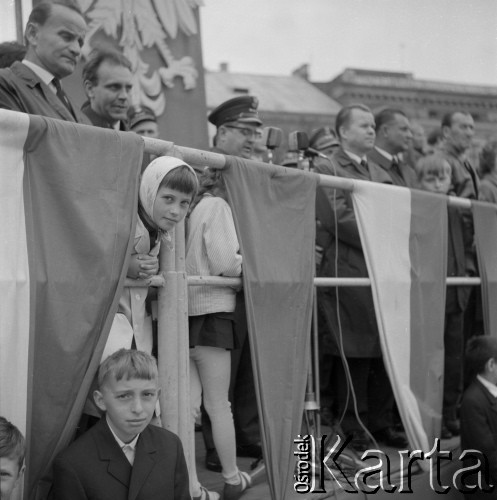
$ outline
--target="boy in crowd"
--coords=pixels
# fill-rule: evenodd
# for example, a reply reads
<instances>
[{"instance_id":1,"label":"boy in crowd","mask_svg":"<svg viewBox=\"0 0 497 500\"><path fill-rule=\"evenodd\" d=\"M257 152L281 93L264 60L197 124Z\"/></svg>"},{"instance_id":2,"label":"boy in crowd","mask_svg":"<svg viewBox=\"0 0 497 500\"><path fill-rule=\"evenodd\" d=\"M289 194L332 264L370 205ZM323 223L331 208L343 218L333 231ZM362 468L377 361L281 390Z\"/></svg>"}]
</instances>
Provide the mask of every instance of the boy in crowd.
<instances>
[{"instance_id":1,"label":"boy in crowd","mask_svg":"<svg viewBox=\"0 0 497 500\"><path fill-rule=\"evenodd\" d=\"M460 425L457 419L457 408L462 392L462 372L464 345L464 314L468 301L470 289L466 287L457 286L448 286L446 295L444 338L444 372L443 417L441 433L441 439L447 439L459 434ZM476 271L472 247L472 236L465 234L461 211L456 207L448 207L448 245L447 276L457 276L474 275ZM447 160L440 155L435 154L420 159L416 166L419 188L439 194L448 194L451 187L451 166Z\"/></svg>"},{"instance_id":2,"label":"boy in crowd","mask_svg":"<svg viewBox=\"0 0 497 500\"><path fill-rule=\"evenodd\" d=\"M489 474L482 474L483 484L478 485L474 493L465 495L466 498L476 500L480 498L497 499L497 490L491 492L488 483L497 485L497 348L497 338L490 336L478 336L471 338L468 342L466 350L466 368L468 372L468 379L472 381L463 394L460 414L461 418L461 450L477 450L483 454L489 467ZM477 459L473 456L474 466ZM469 478L465 487L469 486ZM470 465L465 462L465 468Z\"/></svg>"},{"instance_id":3,"label":"boy in crowd","mask_svg":"<svg viewBox=\"0 0 497 500\"><path fill-rule=\"evenodd\" d=\"M122 500L133 498L137 500L190 500L188 471L180 440L176 435L165 429L150 424L159 394L157 364L152 356L142 351L121 349L109 356L100 366L98 376L98 389L93 393L96 404L105 413L105 417L73 443L54 461L54 500L89 500L103 498Z\"/></svg>"},{"instance_id":4,"label":"boy in crowd","mask_svg":"<svg viewBox=\"0 0 497 500\"><path fill-rule=\"evenodd\" d=\"M3 500L10 500L14 490L22 480L23 475L25 468L24 462L25 452L25 441L23 436L19 429L2 416L0 416L0 498Z\"/></svg>"}]
</instances>

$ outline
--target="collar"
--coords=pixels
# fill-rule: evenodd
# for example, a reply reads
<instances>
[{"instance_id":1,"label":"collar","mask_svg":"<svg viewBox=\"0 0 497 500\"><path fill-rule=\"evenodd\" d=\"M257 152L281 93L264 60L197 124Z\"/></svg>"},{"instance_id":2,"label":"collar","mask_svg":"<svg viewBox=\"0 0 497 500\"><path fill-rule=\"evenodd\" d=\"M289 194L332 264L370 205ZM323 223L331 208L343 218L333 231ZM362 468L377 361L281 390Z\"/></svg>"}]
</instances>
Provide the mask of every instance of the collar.
<instances>
[{"instance_id":1,"label":"collar","mask_svg":"<svg viewBox=\"0 0 497 500\"><path fill-rule=\"evenodd\" d=\"M54 75L52 74L44 68L30 61L23 58L22 63L32 70L46 85L48 85L53 92L56 93L55 85L51 82L54 78Z\"/></svg>"},{"instance_id":2,"label":"collar","mask_svg":"<svg viewBox=\"0 0 497 500\"><path fill-rule=\"evenodd\" d=\"M361 164L362 159L363 160L367 162L367 160L366 156L361 157L357 155L356 154L344 149L344 152L354 161L359 164Z\"/></svg>"},{"instance_id":3,"label":"collar","mask_svg":"<svg viewBox=\"0 0 497 500\"><path fill-rule=\"evenodd\" d=\"M480 375L477 375L477 378L484 387L490 392L491 396L497 398L497 386L493 384L489 381Z\"/></svg>"},{"instance_id":4,"label":"collar","mask_svg":"<svg viewBox=\"0 0 497 500\"><path fill-rule=\"evenodd\" d=\"M394 156L381 148L377 146L375 146L376 151L381 155L387 159L391 163L393 160ZM397 157L398 159L398 154Z\"/></svg>"},{"instance_id":5,"label":"collar","mask_svg":"<svg viewBox=\"0 0 497 500\"><path fill-rule=\"evenodd\" d=\"M130 447L133 451L136 451L136 445L140 434L138 434L134 437L132 441L128 443L123 442L116 434L113 429L111 422L109 420L107 414L106 417L106 421L109 428L116 441L121 449L126 445Z\"/></svg>"}]
</instances>

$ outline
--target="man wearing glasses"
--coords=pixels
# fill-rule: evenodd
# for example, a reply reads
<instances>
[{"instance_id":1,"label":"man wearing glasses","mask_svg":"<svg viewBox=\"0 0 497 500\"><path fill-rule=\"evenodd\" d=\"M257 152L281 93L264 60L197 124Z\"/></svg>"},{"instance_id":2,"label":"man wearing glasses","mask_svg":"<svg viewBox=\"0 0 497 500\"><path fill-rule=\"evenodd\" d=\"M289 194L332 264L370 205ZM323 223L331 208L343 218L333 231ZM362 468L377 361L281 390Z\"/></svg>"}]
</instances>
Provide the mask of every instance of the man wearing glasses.
<instances>
[{"instance_id":1,"label":"man wearing glasses","mask_svg":"<svg viewBox=\"0 0 497 500\"><path fill-rule=\"evenodd\" d=\"M236 299L235 320L235 328L240 347L232 351L231 362L231 378L230 393L236 434L237 448L237 455L245 457L262 458L262 451L260 441L259 423L249 344L243 292L239 292ZM249 159L253 158L254 150L262 122L257 113L258 100L255 96L244 95L226 101L213 110L208 117L209 122L215 125L217 129L213 142L213 152ZM202 431L206 448L206 467L210 470L221 472L222 469L212 436L212 432L209 419L204 410L202 416Z\"/></svg>"},{"instance_id":2,"label":"man wearing glasses","mask_svg":"<svg viewBox=\"0 0 497 500\"><path fill-rule=\"evenodd\" d=\"M236 97L224 102L211 112L208 118L209 122L215 125L217 129L214 139L214 147L213 151L225 154L236 156L247 159L251 159L254 153L254 148L262 123L257 112L258 100L255 96L245 95L244 96Z\"/></svg>"}]
</instances>

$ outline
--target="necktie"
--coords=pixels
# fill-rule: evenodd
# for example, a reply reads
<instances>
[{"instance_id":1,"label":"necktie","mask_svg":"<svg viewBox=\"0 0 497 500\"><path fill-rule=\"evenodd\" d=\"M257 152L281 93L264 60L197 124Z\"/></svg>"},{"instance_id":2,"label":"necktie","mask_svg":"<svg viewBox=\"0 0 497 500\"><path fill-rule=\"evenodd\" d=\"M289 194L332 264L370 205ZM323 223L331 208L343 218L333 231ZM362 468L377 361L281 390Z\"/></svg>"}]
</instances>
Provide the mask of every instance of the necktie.
<instances>
[{"instance_id":1,"label":"necktie","mask_svg":"<svg viewBox=\"0 0 497 500\"><path fill-rule=\"evenodd\" d=\"M364 159L362 159L360 163L361 166L367 170L368 168L368 164L366 160Z\"/></svg>"},{"instance_id":2,"label":"necktie","mask_svg":"<svg viewBox=\"0 0 497 500\"><path fill-rule=\"evenodd\" d=\"M397 156L393 156L392 159L391 165L391 169L403 182L403 178L400 170L399 161Z\"/></svg>"},{"instance_id":3,"label":"necktie","mask_svg":"<svg viewBox=\"0 0 497 500\"><path fill-rule=\"evenodd\" d=\"M62 88L60 82L60 80L56 78L55 77L52 81L56 89L56 94L57 96L69 111L72 115L74 117L74 113L72 107L66 94Z\"/></svg>"},{"instance_id":4,"label":"necktie","mask_svg":"<svg viewBox=\"0 0 497 500\"><path fill-rule=\"evenodd\" d=\"M131 465L133 466L134 461L135 453L134 449L129 445L124 445L122 449L126 457Z\"/></svg>"}]
</instances>

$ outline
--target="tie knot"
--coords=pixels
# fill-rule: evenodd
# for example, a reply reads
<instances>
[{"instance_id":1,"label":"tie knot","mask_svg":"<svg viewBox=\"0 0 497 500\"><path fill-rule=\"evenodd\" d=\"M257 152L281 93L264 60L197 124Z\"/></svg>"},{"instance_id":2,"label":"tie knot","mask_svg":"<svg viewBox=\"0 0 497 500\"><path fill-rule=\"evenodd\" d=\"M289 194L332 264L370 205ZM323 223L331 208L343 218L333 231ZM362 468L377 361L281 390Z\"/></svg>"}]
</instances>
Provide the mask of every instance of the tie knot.
<instances>
[{"instance_id":1,"label":"tie knot","mask_svg":"<svg viewBox=\"0 0 497 500\"><path fill-rule=\"evenodd\" d=\"M392 158L392 165L396 165L397 166L399 165L399 161L397 156L393 155Z\"/></svg>"},{"instance_id":2,"label":"tie knot","mask_svg":"<svg viewBox=\"0 0 497 500\"><path fill-rule=\"evenodd\" d=\"M62 88L60 82L61 81L57 78L53 78L52 82L58 93L59 92L63 89Z\"/></svg>"},{"instance_id":3,"label":"tie knot","mask_svg":"<svg viewBox=\"0 0 497 500\"><path fill-rule=\"evenodd\" d=\"M365 168L368 168L368 164L366 159L362 158L364 159L361 159L360 165Z\"/></svg>"}]
</instances>

